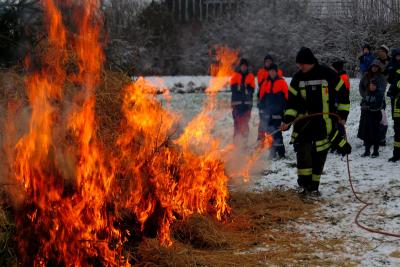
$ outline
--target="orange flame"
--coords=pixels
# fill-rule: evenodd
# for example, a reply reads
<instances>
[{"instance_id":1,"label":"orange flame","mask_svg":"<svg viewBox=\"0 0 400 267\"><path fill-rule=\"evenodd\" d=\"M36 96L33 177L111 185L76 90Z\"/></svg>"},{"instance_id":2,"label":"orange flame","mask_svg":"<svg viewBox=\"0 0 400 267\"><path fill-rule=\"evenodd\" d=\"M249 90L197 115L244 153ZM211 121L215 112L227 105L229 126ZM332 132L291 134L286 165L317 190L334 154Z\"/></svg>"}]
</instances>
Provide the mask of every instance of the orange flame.
<instances>
[{"instance_id":1,"label":"orange flame","mask_svg":"<svg viewBox=\"0 0 400 267\"><path fill-rule=\"evenodd\" d=\"M99 0L90 0L81 2L77 35L72 40L63 24L61 13L52 0L43 0L48 27L48 37L49 49L43 57L43 68L25 79L31 109L29 131L17 142L14 152L7 154L12 165L11 177L23 186L24 206L17 213L18 244L24 265L41 265L90 266L100 263L109 266L130 265L122 254L124 243L135 233L135 229L123 229L117 226L126 212L141 224L140 231L145 232L155 220L155 229L162 244L171 246L170 226L176 219L183 219L195 213L211 213L220 221L229 214L227 182L223 163L220 159L226 151L220 148L219 140L213 138L211 132L214 120L211 114L215 108L213 96L227 84L226 76L232 74L232 63L236 61L237 52L225 48L218 50L219 67L213 69L216 76L208 91L210 97L199 116L178 135L177 130L178 115L164 109L156 98L156 89L142 78L128 86L123 92L124 99L122 109L125 119L121 124L121 131L114 148L115 154L105 153L104 146L96 136L98 126L95 111L95 92L100 83L104 57L101 41L102 16L99 11ZM63 89L67 80L72 80L79 90L74 99L74 109L64 108L68 103L63 97ZM78 68L76 74L67 74L65 70L68 49L72 48ZM73 180L66 178L66 164L73 169ZM65 127L62 122L65 116L68 123ZM67 47L67 43L72 43L72 47Z\"/></svg>"},{"instance_id":2,"label":"orange flame","mask_svg":"<svg viewBox=\"0 0 400 267\"><path fill-rule=\"evenodd\" d=\"M211 151L203 151L202 156L198 156L191 148L189 140L185 138L185 134L174 142L167 142L174 137L173 127L177 120L177 116L163 109L154 96L144 93L152 90L144 79L140 79L126 89L123 109L126 119L126 127L118 142L124 159L120 162L131 163L118 169L124 170L124 177L136 177L130 180L129 188L132 188L132 194L128 200L134 212L143 224L155 210L157 206L162 209L163 214L159 219L160 229L158 233L161 243L165 245L171 245L171 240L169 228L171 223L176 219L176 215L184 218L196 212L202 214L214 210L217 218L220 219L230 211L226 202L228 197L227 186L227 178L224 173L224 169L215 152ZM204 138L210 140L210 136Z\"/></svg>"}]
</instances>

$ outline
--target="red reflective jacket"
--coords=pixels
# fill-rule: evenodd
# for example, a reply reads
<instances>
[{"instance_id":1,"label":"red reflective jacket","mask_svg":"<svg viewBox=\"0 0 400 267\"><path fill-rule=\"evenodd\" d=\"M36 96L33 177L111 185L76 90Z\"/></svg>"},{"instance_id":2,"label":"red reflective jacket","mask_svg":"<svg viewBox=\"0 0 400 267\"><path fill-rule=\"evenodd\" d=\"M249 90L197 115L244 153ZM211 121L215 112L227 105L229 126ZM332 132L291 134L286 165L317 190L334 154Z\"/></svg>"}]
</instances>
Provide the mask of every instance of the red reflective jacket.
<instances>
[{"instance_id":1,"label":"red reflective jacket","mask_svg":"<svg viewBox=\"0 0 400 267\"><path fill-rule=\"evenodd\" d=\"M283 78L278 78L274 81L270 81L272 80L268 79L264 82L263 83L260 89L259 96L259 100L263 99L264 95L269 93L276 94L282 92L284 95L286 100L288 100L288 86L286 82Z\"/></svg>"},{"instance_id":2,"label":"red reflective jacket","mask_svg":"<svg viewBox=\"0 0 400 267\"><path fill-rule=\"evenodd\" d=\"M231 79L230 84L231 86L236 85L243 85L242 80L244 78L242 73L238 72L235 72ZM255 86L255 78L253 74L252 73L248 73L245 77L244 85L249 86L254 90Z\"/></svg>"},{"instance_id":3,"label":"red reflective jacket","mask_svg":"<svg viewBox=\"0 0 400 267\"><path fill-rule=\"evenodd\" d=\"M269 73L268 70L263 67L258 72L257 76L258 82L258 84L261 88L262 83L269 77ZM283 71L280 69L278 69L278 77L283 78Z\"/></svg>"},{"instance_id":4,"label":"red reflective jacket","mask_svg":"<svg viewBox=\"0 0 400 267\"><path fill-rule=\"evenodd\" d=\"M235 72L230 81L232 95L231 96L231 104L234 105L241 105L243 104L248 105L252 105L253 103L253 96L255 88L255 78L253 74L249 72L250 73L245 73Z\"/></svg>"},{"instance_id":5,"label":"red reflective jacket","mask_svg":"<svg viewBox=\"0 0 400 267\"><path fill-rule=\"evenodd\" d=\"M347 73L343 73L345 74L341 74L340 77L344 82L345 86L347 90L350 90L350 81L349 77Z\"/></svg>"}]
</instances>

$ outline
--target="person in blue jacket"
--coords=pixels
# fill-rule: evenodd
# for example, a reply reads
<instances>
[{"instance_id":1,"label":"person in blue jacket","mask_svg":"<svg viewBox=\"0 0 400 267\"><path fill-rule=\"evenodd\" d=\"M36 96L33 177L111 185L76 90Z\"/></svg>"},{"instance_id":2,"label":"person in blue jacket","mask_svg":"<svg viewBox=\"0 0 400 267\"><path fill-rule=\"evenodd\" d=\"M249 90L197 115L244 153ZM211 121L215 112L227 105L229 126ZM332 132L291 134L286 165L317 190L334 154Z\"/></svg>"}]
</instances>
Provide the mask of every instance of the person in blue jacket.
<instances>
[{"instance_id":1,"label":"person in blue jacket","mask_svg":"<svg viewBox=\"0 0 400 267\"><path fill-rule=\"evenodd\" d=\"M365 44L363 47L363 52L361 56L359 57L360 71L363 76L368 70L370 66L375 59L375 58L371 51L371 47L369 44Z\"/></svg>"}]
</instances>

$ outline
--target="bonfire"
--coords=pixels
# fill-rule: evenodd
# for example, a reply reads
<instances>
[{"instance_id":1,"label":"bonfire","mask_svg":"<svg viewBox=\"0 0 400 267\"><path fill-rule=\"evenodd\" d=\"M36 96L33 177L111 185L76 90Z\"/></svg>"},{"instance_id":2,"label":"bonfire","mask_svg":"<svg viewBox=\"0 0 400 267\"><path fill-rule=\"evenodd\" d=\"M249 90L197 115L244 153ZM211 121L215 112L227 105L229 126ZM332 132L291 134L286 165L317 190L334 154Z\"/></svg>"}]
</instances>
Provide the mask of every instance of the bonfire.
<instances>
[{"instance_id":1,"label":"bonfire","mask_svg":"<svg viewBox=\"0 0 400 267\"><path fill-rule=\"evenodd\" d=\"M231 210L228 204L228 179L222 159L235 148L231 145L225 147L211 134L214 122L213 112L216 107L216 94L226 86L239 52L222 46L217 49L217 63L211 67L212 80L206 92L208 96L201 113L181 131L176 131L180 115L162 107L157 97L157 89L142 77L133 83L126 76L114 92L113 99L119 99L116 112L105 115L116 119L103 120L98 107L102 87L111 79L103 67L105 59L103 52L103 19L98 0L90 0L68 5L74 12L74 32L65 26L63 15L53 0L42 0L47 25L48 39L40 60L40 67L31 63L30 56L26 60L25 66L28 71L25 76L24 83L28 106L21 101L9 100L2 147L5 153L1 175L2 181L12 185L4 188L16 222L16 240L19 257L23 265L91 266L95 265L121 266L130 264L124 246L139 244L145 236L157 238L162 246L169 247L172 243L170 226L175 220L184 220L194 214L207 214L221 221L227 218ZM250 156L250 165L271 141L267 138L268 142ZM105 131L113 137L106 138L100 134ZM29 117L26 124L20 119L25 116Z\"/></svg>"}]
</instances>

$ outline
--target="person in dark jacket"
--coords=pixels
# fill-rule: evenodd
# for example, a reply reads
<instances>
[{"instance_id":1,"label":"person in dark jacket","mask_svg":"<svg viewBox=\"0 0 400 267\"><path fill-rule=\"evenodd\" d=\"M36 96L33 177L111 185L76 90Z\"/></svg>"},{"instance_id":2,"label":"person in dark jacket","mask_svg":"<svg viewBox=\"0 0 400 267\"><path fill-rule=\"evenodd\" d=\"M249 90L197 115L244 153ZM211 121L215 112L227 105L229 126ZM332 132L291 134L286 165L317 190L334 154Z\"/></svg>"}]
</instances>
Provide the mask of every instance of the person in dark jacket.
<instances>
[{"instance_id":1,"label":"person in dark jacket","mask_svg":"<svg viewBox=\"0 0 400 267\"><path fill-rule=\"evenodd\" d=\"M359 86L359 91L362 98L366 97L368 91L368 87L372 79L375 79L379 84L378 88L381 90L384 90L383 93L385 92L387 86L387 82L385 77L382 73L384 68L384 65L378 60L374 60L372 64L370 66L367 72L365 73L360 81Z\"/></svg>"},{"instance_id":2,"label":"person in dark jacket","mask_svg":"<svg viewBox=\"0 0 400 267\"><path fill-rule=\"evenodd\" d=\"M344 64L347 63L343 60L337 60L332 63L332 68L336 71L339 76L343 81L347 90L350 91L350 80L349 76L344 68Z\"/></svg>"},{"instance_id":3,"label":"person in dark jacket","mask_svg":"<svg viewBox=\"0 0 400 267\"><path fill-rule=\"evenodd\" d=\"M333 146L337 148L338 152L344 155L351 153L351 147L344 138L341 137L336 126L338 122L344 124L347 119L350 108L349 93L344 84L335 71L328 67L320 65L311 50L303 47L297 54L296 61L299 71L294 75L289 88L288 104L284 115L284 119L281 128L284 131L289 129L290 124L300 117L310 115L317 114L317 116L301 120L294 124L292 135L291 143L295 145L297 156L298 180L299 186L303 188L304 193L318 196L320 180L323 171L329 148ZM340 117L340 121L334 116L328 113L336 114Z\"/></svg>"},{"instance_id":4,"label":"person in dark jacket","mask_svg":"<svg viewBox=\"0 0 400 267\"><path fill-rule=\"evenodd\" d=\"M370 64L374 61L375 57L374 56L371 52L371 47L369 44L365 44L363 47L362 55L359 58L359 63L361 75L364 75L367 71L369 68Z\"/></svg>"},{"instance_id":5,"label":"person in dark jacket","mask_svg":"<svg viewBox=\"0 0 400 267\"><path fill-rule=\"evenodd\" d=\"M257 79L259 88L261 88L263 82L268 78L270 66L274 64L274 60L272 56L269 54L267 54L264 58L264 64L262 68L260 68L257 74ZM278 69L278 76L282 78L283 78L283 71L280 69Z\"/></svg>"},{"instance_id":6,"label":"person in dark jacket","mask_svg":"<svg viewBox=\"0 0 400 267\"><path fill-rule=\"evenodd\" d=\"M397 48L392 50L392 59L389 65L388 66L388 82L390 85L387 95L390 99L391 101L391 105L392 113L393 115L394 107L394 102L395 98L394 93L397 89L396 88L397 84L395 83L396 77L398 74L396 72L400 67L400 48Z\"/></svg>"},{"instance_id":7,"label":"person in dark jacket","mask_svg":"<svg viewBox=\"0 0 400 267\"><path fill-rule=\"evenodd\" d=\"M234 139L241 138L245 140L244 145L246 145L249 132L249 124L253 102L253 96L255 88L255 78L253 74L249 71L249 65L248 60L243 58L240 62L238 71L232 76L230 84L232 93L231 98L232 113L234 122Z\"/></svg>"},{"instance_id":8,"label":"person in dark jacket","mask_svg":"<svg viewBox=\"0 0 400 267\"><path fill-rule=\"evenodd\" d=\"M382 63L383 67L382 71L383 75L387 78L388 74L388 66L391 61L391 59L389 55L390 51L389 47L385 45L381 45L377 51L377 55L378 55L377 59Z\"/></svg>"},{"instance_id":9,"label":"person in dark jacket","mask_svg":"<svg viewBox=\"0 0 400 267\"><path fill-rule=\"evenodd\" d=\"M262 68L260 68L257 74L258 88L258 92L257 99L261 99L259 94L262 86L264 82L268 79L269 75L269 70L272 65L275 64L274 61L273 57L269 54L267 54L264 58L264 64ZM278 69L277 73L279 78L283 78L283 73L281 69ZM259 131L262 129L259 126L258 139L258 140L262 140L260 138L262 137L264 133ZM261 110L259 110L259 115L260 121L262 120L263 114L261 114Z\"/></svg>"},{"instance_id":10,"label":"person in dark jacket","mask_svg":"<svg viewBox=\"0 0 400 267\"><path fill-rule=\"evenodd\" d=\"M267 79L263 82L258 95L258 105L260 117L259 134L258 140L262 140L266 134L270 134L274 133L272 137L274 141L270 154L270 158L285 158L285 150L282 133L279 129L281 124L288 97L288 86L285 80L279 76L278 72L279 70L277 64L272 64L269 69L269 74Z\"/></svg>"},{"instance_id":11,"label":"person in dark jacket","mask_svg":"<svg viewBox=\"0 0 400 267\"><path fill-rule=\"evenodd\" d=\"M394 140L394 144L393 157L388 160L392 162L396 162L400 160L400 49L395 49L394 54L393 61L391 65L391 69L389 75L389 79L390 87L388 95L391 99L392 107L392 116L394 123L394 129L395 133Z\"/></svg>"},{"instance_id":12,"label":"person in dark jacket","mask_svg":"<svg viewBox=\"0 0 400 267\"><path fill-rule=\"evenodd\" d=\"M350 87L351 87L350 83L350 79L347 73L344 68L344 64L347 63L343 60L337 60L332 63L332 67L339 76L343 81L346 88L349 92L350 95ZM338 123L337 126L338 129L340 134L344 139L345 137L346 133L344 124ZM335 153L337 151L336 150L333 146L331 149L331 153Z\"/></svg>"},{"instance_id":13,"label":"person in dark jacket","mask_svg":"<svg viewBox=\"0 0 400 267\"><path fill-rule=\"evenodd\" d=\"M359 92L363 99L365 98L368 92L370 82L374 79L378 85L378 91L379 89L384 97L385 95L387 86L387 82L386 78L382 72L385 67L380 60L375 60L371 65L368 71L364 75L361 80L359 86ZM382 114L382 120L379 126L379 131L381 138L380 145L385 147L386 143L386 138L388 129L387 116L385 109L386 109L386 103L383 97L383 109L381 110Z\"/></svg>"},{"instance_id":14,"label":"person in dark jacket","mask_svg":"<svg viewBox=\"0 0 400 267\"><path fill-rule=\"evenodd\" d=\"M359 128L358 133L358 138L364 141L365 151L362 157L367 157L371 155L370 149L373 147L372 159L379 156L379 151L380 135L379 131L380 123L382 119L382 115L384 94L381 92L384 90L377 87L382 86L376 79L372 79L368 86L368 91L366 96L363 100L361 104L361 116Z\"/></svg>"}]
</instances>

